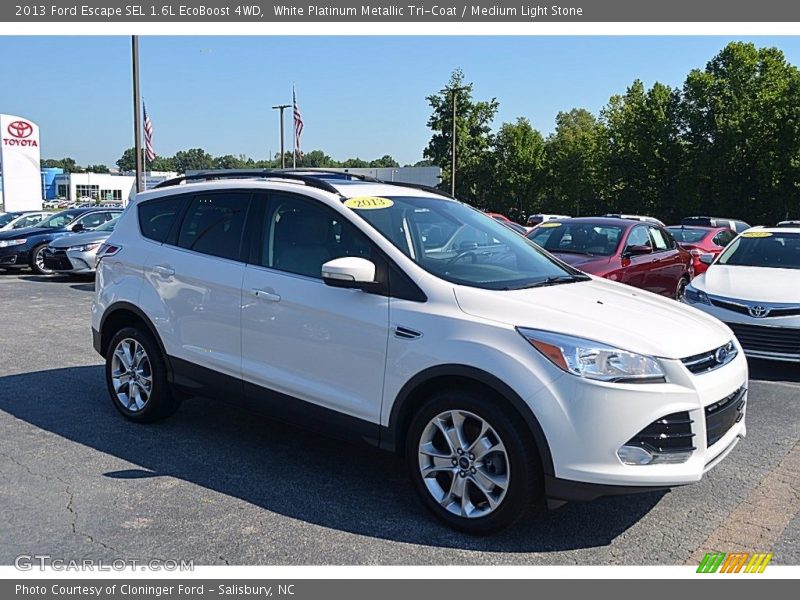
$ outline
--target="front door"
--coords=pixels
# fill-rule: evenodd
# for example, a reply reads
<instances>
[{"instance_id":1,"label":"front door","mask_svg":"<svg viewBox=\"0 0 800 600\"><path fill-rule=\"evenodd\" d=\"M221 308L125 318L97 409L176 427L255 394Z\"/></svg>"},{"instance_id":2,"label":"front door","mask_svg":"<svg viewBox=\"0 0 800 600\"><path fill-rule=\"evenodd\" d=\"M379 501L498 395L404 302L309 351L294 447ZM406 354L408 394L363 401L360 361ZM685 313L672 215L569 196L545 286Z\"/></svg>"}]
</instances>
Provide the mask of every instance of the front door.
<instances>
[{"instance_id":1,"label":"front door","mask_svg":"<svg viewBox=\"0 0 800 600\"><path fill-rule=\"evenodd\" d=\"M303 404L291 401L295 399L375 424L379 423L388 334L389 312L388 298L357 290L329 287L321 280L322 263L343 256L357 256L376 261L377 256L369 239L337 212L312 198L286 193L272 192L254 239L255 248L244 274L242 310L242 349L245 386L251 404L272 403L271 410L286 410L290 418L303 417Z\"/></svg>"}]
</instances>

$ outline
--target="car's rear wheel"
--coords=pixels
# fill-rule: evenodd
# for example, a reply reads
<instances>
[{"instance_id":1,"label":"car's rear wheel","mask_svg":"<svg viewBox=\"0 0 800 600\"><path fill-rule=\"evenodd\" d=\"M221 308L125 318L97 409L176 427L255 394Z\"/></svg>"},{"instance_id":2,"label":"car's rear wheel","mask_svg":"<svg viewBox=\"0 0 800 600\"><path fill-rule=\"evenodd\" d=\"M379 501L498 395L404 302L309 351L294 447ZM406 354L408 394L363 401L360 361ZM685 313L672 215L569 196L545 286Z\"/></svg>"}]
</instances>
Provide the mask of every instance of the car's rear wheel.
<instances>
[{"instance_id":1,"label":"car's rear wheel","mask_svg":"<svg viewBox=\"0 0 800 600\"><path fill-rule=\"evenodd\" d=\"M688 286L689 281L687 277L682 277L679 281L676 288L674 298L679 301L683 300L687 286Z\"/></svg>"},{"instance_id":2,"label":"car's rear wheel","mask_svg":"<svg viewBox=\"0 0 800 600\"><path fill-rule=\"evenodd\" d=\"M143 423L156 421L172 415L180 406L180 398L173 394L167 379L166 364L159 348L149 333L135 327L126 327L115 334L108 346L106 354L106 377L108 389L115 407L128 419Z\"/></svg>"},{"instance_id":3,"label":"car's rear wheel","mask_svg":"<svg viewBox=\"0 0 800 600\"><path fill-rule=\"evenodd\" d=\"M409 428L406 446L407 461L414 485L423 503L440 519L452 527L471 534L482 535L493 533L509 526L528 513L531 506L542 497L543 488L538 452L521 419L504 409L494 396L479 390L459 389L438 392L426 401L413 419Z\"/></svg>"},{"instance_id":4,"label":"car's rear wheel","mask_svg":"<svg viewBox=\"0 0 800 600\"><path fill-rule=\"evenodd\" d=\"M34 273L41 275L53 274L53 270L46 268L44 261L44 252L47 248L47 244L40 244L32 249L31 254L30 266Z\"/></svg>"}]
</instances>

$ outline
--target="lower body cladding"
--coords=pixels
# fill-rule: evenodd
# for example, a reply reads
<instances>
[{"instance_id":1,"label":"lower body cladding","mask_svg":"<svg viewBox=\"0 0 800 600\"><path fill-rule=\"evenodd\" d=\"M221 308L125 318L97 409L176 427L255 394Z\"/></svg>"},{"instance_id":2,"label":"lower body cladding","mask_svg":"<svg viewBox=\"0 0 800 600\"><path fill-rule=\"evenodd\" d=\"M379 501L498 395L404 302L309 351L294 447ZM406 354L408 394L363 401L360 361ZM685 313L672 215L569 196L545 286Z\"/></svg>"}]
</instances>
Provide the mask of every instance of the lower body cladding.
<instances>
[{"instance_id":1,"label":"lower body cladding","mask_svg":"<svg viewBox=\"0 0 800 600\"><path fill-rule=\"evenodd\" d=\"M44 266L49 270L60 273L83 274L90 274L95 272L95 260L96 250L90 252L68 251L58 249L54 250L48 248L44 253Z\"/></svg>"},{"instance_id":2,"label":"lower body cladding","mask_svg":"<svg viewBox=\"0 0 800 600\"><path fill-rule=\"evenodd\" d=\"M718 464L746 434L745 416L747 399L747 362L740 351L736 359L712 371L693 376L678 360L661 360L669 383L631 384L602 383L565 375L549 387L526 399L542 425L553 459L553 475L546 474L547 496L557 500L588 500L599 496L651 491L689 484L700 480L706 472Z\"/></svg>"}]
</instances>

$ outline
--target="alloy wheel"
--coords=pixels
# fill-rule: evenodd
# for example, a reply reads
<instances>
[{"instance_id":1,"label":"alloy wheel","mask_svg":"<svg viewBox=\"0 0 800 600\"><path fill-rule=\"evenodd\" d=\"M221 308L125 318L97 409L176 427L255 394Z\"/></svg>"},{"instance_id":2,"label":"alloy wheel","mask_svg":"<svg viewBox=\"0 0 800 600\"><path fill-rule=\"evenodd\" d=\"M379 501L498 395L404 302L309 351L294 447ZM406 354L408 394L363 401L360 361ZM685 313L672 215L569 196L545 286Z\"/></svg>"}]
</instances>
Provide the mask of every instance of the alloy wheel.
<instances>
[{"instance_id":1,"label":"alloy wheel","mask_svg":"<svg viewBox=\"0 0 800 600\"><path fill-rule=\"evenodd\" d=\"M45 246L41 246L36 252L34 257L34 261L37 269L41 274L49 274L53 272L53 271L45 266L44 255L45 250Z\"/></svg>"},{"instance_id":2,"label":"alloy wheel","mask_svg":"<svg viewBox=\"0 0 800 600\"><path fill-rule=\"evenodd\" d=\"M113 354L111 364L111 375L114 392L119 403L127 410L131 412L138 412L144 409L152 393L153 387L153 377L150 360L144 348L137 340L130 338L125 338L118 343Z\"/></svg>"},{"instance_id":3,"label":"alloy wheel","mask_svg":"<svg viewBox=\"0 0 800 600\"><path fill-rule=\"evenodd\" d=\"M484 517L496 510L505 498L510 482L510 465L507 451L500 437L488 422L476 414L461 410L448 410L431 419L423 430L418 446L419 469L425 486L435 501L449 512L459 517L472 518Z\"/></svg>"}]
</instances>

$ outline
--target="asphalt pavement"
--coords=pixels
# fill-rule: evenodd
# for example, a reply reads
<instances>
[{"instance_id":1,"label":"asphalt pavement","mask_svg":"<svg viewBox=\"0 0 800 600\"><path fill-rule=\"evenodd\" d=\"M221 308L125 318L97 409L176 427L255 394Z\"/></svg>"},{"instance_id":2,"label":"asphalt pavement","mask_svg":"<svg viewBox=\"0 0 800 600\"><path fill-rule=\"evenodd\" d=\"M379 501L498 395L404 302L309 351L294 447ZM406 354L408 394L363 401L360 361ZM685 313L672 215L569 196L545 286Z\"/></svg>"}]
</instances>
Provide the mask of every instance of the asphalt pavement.
<instances>
[{"instance_id":1,"label":"asphalt pavement","mask_svg":"<svg viewBox=\"0 0 800 600\"><path fill-rule=\"evenodd\" d=\"M171 419L147 427L125 421L113 408L104 384L101 359L92 348L88 313L94 286L92 280L0 273L0 505L0 564L12 564L20 554L47 554L55 558L194 560L195 564L280 565L311 564L600 564L655 565L694 564L708 551L774 552L773 564L800 564L800 366L752 361L747 438L698 484L663 492L602 499L531 516L513 530L480 539L455 532L435 522L416 501L401 459L377 450L353 446L283 425L212 399L191 399Z\"/></svg>"}]
</instances>

